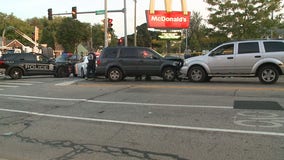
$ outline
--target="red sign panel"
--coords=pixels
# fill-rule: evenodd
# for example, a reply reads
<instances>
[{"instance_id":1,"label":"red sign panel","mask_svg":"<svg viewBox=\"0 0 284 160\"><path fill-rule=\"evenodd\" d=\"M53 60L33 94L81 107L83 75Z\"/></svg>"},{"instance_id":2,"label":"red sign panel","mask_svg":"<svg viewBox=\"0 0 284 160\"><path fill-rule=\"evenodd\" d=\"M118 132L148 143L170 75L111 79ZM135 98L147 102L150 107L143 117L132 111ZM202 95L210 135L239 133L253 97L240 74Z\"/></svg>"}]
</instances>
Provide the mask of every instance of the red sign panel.
<instances>
[{"instance_id":1,"label":"red sign panel","mask_svg":"<svg viewBox=\"0 0 284 160\"><path fill-rule=\"evenodd\" d=\"M153 14L152 13L151 15L149 10L146 10L146 16L149 29L150 28L170 29L184 29L189 28L190 22L190 12L186 12L189 14L185 15L184 16L184 12L180 11L175 11L169 12L156 10Z\"/></svg>"}]
</instances>

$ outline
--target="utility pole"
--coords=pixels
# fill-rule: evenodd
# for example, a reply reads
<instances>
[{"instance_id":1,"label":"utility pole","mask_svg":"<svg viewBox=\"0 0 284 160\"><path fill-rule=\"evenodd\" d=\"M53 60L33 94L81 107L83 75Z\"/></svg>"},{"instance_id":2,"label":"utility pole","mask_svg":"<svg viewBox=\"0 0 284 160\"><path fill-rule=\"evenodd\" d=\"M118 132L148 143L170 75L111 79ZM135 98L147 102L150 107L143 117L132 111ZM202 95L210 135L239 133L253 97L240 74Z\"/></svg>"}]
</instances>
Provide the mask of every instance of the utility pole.
<instances>
[{"instance_id":1,"label":"utility pole","mask_svg":"<svg viewBox=\"0 0 284 160\"><path fill-rule=\"evenodd\" d=\"M125 36L124 40L125 46L129 45L127 43L127 18L126 11L127 13L126 8L126 0L124 0L124 30L125 34L124 38Z\"/></svg>"},{"instance_id":2,"label":"utility pole","mask_svg":"<svg viewBox=\"0 0 284 160\"><path fill-rule=\"evenodd\" d=\"M136 9L137 5L137 0L134 0L134 4L135 2L134 7L134 46L137 46L137 38L136 25L136 20L137 16L136 18L137 14L136 16L137 8Z\"/></svg>"},{"instance_id":3,"label":"utility pole","mask_svg":"<svg viewBox=\"0 0 284 160\"><path fill-rule=\"evenodd\" d=\"M105 0L105 5L104 3L105 7L105 17L104 22L105 20L104 25L104 38L105 42L104 45L105 43L105 48L108 47L108 36L107 29L108 25L107 27L108 23L108 18L107 11L108 13L107 6L107 0Z\"/></svg>"}]
</instances>

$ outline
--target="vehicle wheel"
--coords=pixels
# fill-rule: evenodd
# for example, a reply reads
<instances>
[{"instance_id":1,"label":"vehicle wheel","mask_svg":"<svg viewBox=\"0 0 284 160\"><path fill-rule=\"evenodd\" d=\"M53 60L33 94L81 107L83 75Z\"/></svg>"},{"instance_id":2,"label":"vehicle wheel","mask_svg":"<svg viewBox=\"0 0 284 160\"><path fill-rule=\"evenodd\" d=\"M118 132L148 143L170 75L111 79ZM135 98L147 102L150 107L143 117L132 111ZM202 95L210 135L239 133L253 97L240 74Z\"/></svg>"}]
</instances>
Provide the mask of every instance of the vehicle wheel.
<instances>
[{"instance_id":1,"label":"vehicle wheel","mask_svg":"<svg viewBox=\"0 0 284 160\"><path fill-rule=\"evenodd\" d=\"M23 74L22 70L19 68L15 68L11 69L11 70L9 74L9 76L13 79L21 79Z\"/></svg>"},{"instance_id":2,"label":"vehicle wheel","mask_svg":"<svg viewBox=\"0 0 284 160\"><path fill-rule=\"evenodd\" d=\"M85 75L84 70L85 69L81 68L81 75L79 75L83 78L85 78Z\"/></svg>"},{"instance_id":3,"label":"vehicle wheel","mask_svg":"<svg viewBox=\"0 0 284 160\"><path fill-rule=\"evenodd\" d=\"M271 65L267 65L269 66L265 66L261 68L260 69L258 73L258 77L260 81L261 82L265 84L271 84L275 83L278 79L279 77L279 73L275 67Z\"/></svg>"},{"instance_id":4,"label":"vehicle wheel","mask_svg":"<svg viewBox=\"0 0 284 160\"><path fill-rule=\"evenodd\" d=\"M122 72L119 68L113 67L115 68L110 68L108 72L108 79L111 81L121 81L123 77Z\"/></svg>"},{"instance_id":5,"label":"vehicle wheel","mask_svg":"<svg viewBox=\"0 0 284 160\"><path fill-rule=\"evenodd\" d=\"M64 67L60 67L57 71L57 77L62 78L63 77L67 77L68 76L67 69Z\"/></svg>"},{"instance_id":6,"label":"vehicle wheel","mask_svg":"<svg viewBox=\"0 0 284 160\"><path fill-rule=\"evenodd\" d=\"M195 82L203 82L207 80L207 75L205 71L202 67L198 66L195 66L191 68L190 69L188 72L188 77L190 81Z\"/></svg>"},{"instance_id":7,"label":"vehicle wheel","mask_svg":"<svg viewBox=\"0 0 284 160\"><path fill-rule=\"evenodd\" d=\"M168 68L164 68L162 74L163 80L166 81L174 81L176 77L176 73L174 68L170 67L166 67Z\"/></svg>"}]
</instances>

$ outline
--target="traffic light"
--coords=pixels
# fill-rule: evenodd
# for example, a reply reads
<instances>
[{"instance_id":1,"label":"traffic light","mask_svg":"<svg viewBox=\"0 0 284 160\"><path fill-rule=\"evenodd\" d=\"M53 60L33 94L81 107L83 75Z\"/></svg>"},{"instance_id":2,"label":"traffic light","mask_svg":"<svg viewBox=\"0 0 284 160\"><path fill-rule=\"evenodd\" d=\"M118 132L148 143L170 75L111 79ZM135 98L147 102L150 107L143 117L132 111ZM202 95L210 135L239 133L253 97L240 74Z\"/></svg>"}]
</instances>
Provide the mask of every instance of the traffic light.
<instances>
[{"instance_id":1,"label":"traffic light","mask_svg":"<svg viewBox=\"0 0 284 160\"><path fill-rule=\"evenodd\" d=\"M113 23L113 19L108 18L108 28L111 28L113 26L112 21Z\"/></svg>"},{"instance_id":2,"label":"traffic light","mask_svg":"<svg viewBox=\"0 0 284 160\"><path fill-rule=\"evenodd\" d=\"M76 7L72 7L72 17L73 19L77 19L77 8Z\"/></svg>"},{"instance_id":3,"label":"traffic light","mask_svg":"<svg viewBox=\"0 0 284 160\"><path fill-rule=\"evenodd\" d=\"M52 20L53 19L52 14L52 9L50 7L48 10L48 20Z\"/></svg>"},{"instance_id":4,"label":"traffic light","mask_svg":"<svg viewBox=\"0 0 284 160\"><path fill-rule=\"evenodd\" d=\"M108 18L108 31L109 33L113 32L113 27L112 29L113 23L112 25L113 19Z\"/></svg>"},{"instance_id":5,"label":"traffic light","mask_svg":"<svg viewBox=\"0 0 284 160\"><path fill-rule=\"evenodd\" d=\"M124 42L123 43L123 39L122 36L119 40L118 38L118 43L116 43L120 46L122 46Z\"/></svg>"}]
</instances>

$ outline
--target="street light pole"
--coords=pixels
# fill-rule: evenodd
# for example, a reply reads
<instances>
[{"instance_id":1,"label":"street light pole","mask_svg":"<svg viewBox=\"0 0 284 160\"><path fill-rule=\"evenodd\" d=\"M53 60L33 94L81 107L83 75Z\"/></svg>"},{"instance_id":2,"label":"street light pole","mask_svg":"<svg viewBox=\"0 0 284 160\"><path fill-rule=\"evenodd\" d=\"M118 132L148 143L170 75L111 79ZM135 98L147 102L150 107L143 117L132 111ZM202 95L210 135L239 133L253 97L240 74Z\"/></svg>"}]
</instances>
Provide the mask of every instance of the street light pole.
<instances>
[{"instance_id":1,"label":"street light pole","mask_svg":"<svg viewBox=\"0 0 284 160\"><path fill-rule=\"evenodd\" d=\"M134 4L135 2L134 7L134 46L137 46L137 38L136 25L136 20L137 16L136 18L137 14L136 16L137 8L136 9L137 5L137 0L134 0Z\"/></svg>"}]
</instances>

